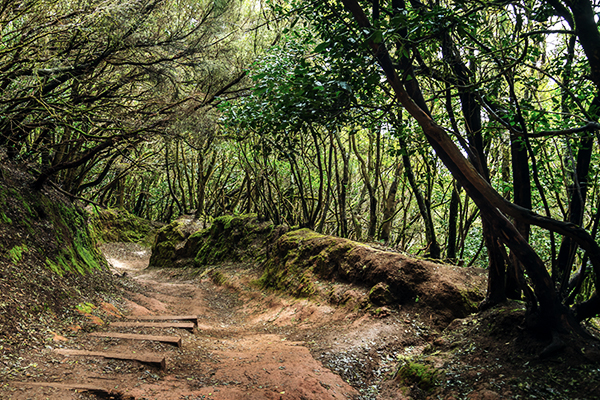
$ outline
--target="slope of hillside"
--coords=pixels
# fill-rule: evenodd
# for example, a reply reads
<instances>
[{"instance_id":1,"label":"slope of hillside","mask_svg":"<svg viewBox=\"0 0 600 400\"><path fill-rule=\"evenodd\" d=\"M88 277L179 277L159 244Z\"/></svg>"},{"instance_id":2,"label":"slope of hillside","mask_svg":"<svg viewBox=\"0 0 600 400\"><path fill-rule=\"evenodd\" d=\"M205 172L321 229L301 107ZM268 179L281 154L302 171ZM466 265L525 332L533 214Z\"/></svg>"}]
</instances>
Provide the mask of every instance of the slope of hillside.
<instances>
[{"instance_id":1,"label":"slope of hillside","mask_svg":"<svg viewBox=\"0 0 600 400\"><path fill-rule=\"evenodd\" d=\"M98 318L102 319L102 304L115 301L125 280L118 280L109 270L105 260L97 249L95 235L90 229L88 214L56 190L46 187L39 191L31 189L32 177L25 172L23 167L10 162L0 152L0 361L10 365L17 349L42 346L56 338L57 327L80 329ZM112 308L105 305L107 311Z\"/></svg>"}]
</instances>

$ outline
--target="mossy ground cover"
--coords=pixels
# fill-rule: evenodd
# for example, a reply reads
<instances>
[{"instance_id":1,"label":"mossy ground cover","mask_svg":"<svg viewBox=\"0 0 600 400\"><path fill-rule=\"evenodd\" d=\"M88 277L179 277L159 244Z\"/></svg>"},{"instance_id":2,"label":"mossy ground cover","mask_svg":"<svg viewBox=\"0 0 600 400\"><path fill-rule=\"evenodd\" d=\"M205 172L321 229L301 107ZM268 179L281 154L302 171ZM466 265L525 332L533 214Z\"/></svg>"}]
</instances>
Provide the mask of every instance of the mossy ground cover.
<instances>
[{"instance_id":1,"label":"mossy ground cover","mask_svg":"<svg viewBox=\"0 0 600 400\"><path fill-rule=\"evenodd\" d=\"M96 243L87 214L59 193L47 188L35 192L29 187L33 179L18 166L1 159L0 155L0 260L0 353L3 357L21 347L43 345L49 325L76 324L80 316L75 310L75 305L86 302L96 303L114 298L119 292L119 285L108 269L106 262L96 247Z\"/></svg>"}]
</instances>

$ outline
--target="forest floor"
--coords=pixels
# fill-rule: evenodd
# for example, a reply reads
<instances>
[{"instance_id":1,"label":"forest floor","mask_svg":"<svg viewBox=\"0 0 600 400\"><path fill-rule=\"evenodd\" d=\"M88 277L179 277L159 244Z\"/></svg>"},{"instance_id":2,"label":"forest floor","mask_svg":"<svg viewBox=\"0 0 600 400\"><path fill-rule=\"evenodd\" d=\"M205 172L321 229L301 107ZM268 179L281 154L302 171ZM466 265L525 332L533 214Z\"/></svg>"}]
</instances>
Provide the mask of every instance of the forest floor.
<instances>
[{"instance_id":1,"label":"forest floor","mask_svg":"<svg viewBox=\"0 0 600 400\"><path fill-rule=\"evenodd\" d=\"M510 399L514 398L563 399L597 399L600 392L600 363L595 352L585 348L574 354L567 352L550 359L540 360L536 355L543 345L518 328L524 312L522 305L517 303L455 321L442 332L426 322L429 318L406 306L379 315L332 305L315 299L300 299L259 290L253 283L261 275L256 266L241 263L220 265L218 275L191 269L146 269L150 250L133 244L116 243L103 245L102 250L115 272L128 282L120 302L97 304L84 311L90 323L74 325L63 331L55 330L44 346L19 353L19 368L0 376L0 399L93 399L98 398L161 399L291 399L295 400L354 399ZM160 343L111 339L89 336L91 332L115 331L106 323L122 320L123 316L198 314L200 323L194 331L148 328L119 328L119 332L182 336L182 348ZM59 355L55 349L66 349L164 354L168 362L165 370L127 361ZM57 386L83 383L113 390L113 397L68 390ZM55 387L34 386L34 382L55 382ZM0 364L6 371L11 366Z\"/></svg>"}]
</instances>

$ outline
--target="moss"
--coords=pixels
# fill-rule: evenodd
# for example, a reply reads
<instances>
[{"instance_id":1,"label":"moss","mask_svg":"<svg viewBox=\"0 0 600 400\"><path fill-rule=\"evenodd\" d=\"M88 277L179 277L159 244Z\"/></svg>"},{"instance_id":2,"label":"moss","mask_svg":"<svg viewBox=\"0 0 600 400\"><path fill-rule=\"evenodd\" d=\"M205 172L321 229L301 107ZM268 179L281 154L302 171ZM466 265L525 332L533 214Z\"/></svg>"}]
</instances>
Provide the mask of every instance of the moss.
<instances>
[{"instance_id":1,"label":"moss","mask_svg":"<svg viewBox=\"0 0 600 400\"><path fill-rule=\"evenodd\" d=\"M64 270L55 262L48 258L46 258L46 266L51 270L58 275L62 277L64 273Z\"/></svg>"},{"instance_id":2,"label":"moss","mask_svg":"<svg viewBox=\"0 0 600 400\"><path fill-rule=\"evenodd\" d=\"M236 217L232 215L223 215L225 216L218 217L218 223L224 224L223 225L224 229L226 230L230 230L232 225L236 223L237 222L239 218Z\"/></svg>"},{"instance_id":3,"label":"moss","mask_svg":"<svg viewBox=\"0 0 600 400\"><path fill-rule=\"evenodd\" d=\"M106 265L101 255L95 246L86 216L83 212L69 204L53 201L44 196L40 196L32 205L33 209L37 210L36 214L47 219L55 234L55 241L60 245L57 254L46 257L46 266L61 275L68 272L83 274L89 273L90 271L104 268Z\"/></svg>"},{"instance_id":4,"label":"moss","mask_svg":"<svg viewBox=\"0 0 600 400\"><path fill-rule=\"evenodd\" d=\"M478 311L480 299L484 296L476 289L467 289L463 290L459 290L459 293L463 301L464 306L467 312L467 313L471 313Z\"/></svg>"},{"instance_id":5,"label":"moss","mask_svg":"<svg viewBox=\"0 0 600 400\"><path fill-rule=\"evenodd\" d=\"M211 277L214 283L220 286L222 286L226 285L227 281L228 281L226 276L220 271L217 270L212 272Z\"/></svg>"},{"instance_id":6,"label":"moss","mask_svg":"<svg viewBox=\"0 0 600 400\"><path fill-rule=\"evenodd\" d=\"M23 254L27 252L28 248L26 244L24 244L20 246L15 246L11 249L9 251L9 256L12 262L15 264L19 263L22 259L23 258Z\"/></svg>"},{"instance_id":7,"label":"moss","mask_svg":"<svg viewBox=\"0 0 600 400\"><path fill-rule=\"evenodd\" d=\"M337 238L320 234L305 228L287 232L277 240L278 255L266 260L263 274L259 281L263 288L272 288L285 291L299 297L310 297L316 293L314 282L319 278L329 279L334 273L335 268L339 263L338 259L340 255L345 254L351 249L352 245L341 244Z\"/></svg>"},{"instance_id":8,"label":"moss","mask_svg":"<svg viewBox=\"0 0 600 400\"><path fill-rule=\"evenodd\" d=\"M388 305L394 303L394 298L392 294L389 289L388 285L380 282L372 287L369 292L368 297L370 302L377 306L381 306Z\"/></svg>"},{"instance_id":9,"label":"moss","mask_svg":"<svg viewBox=\"0 0 600 400\"><path fill-rule=\"evenodd\" d=\"M428 392L432 391L437 384L439 372L434 368L428 365L414 362L410 362L401 366L398 370L395 379L407 386L417 385L422 390Z\"/></svg>"},{"instance_id":10,"label":"moss","mask_svg":"<svg viewBox=\"0 0 600 400\"><path fill-rule=\"evenodd\" d=\"M99 242L131 242L150 246L154 241L157 228L152 222L135 216L123 209L117 209L99 210L95 208L87 208L95 236Z\"/></svg>"},{"instance_id":11,"label":"moss","mask_svg":"<svg viewBox=\"0 0 600 400\"><path fill-rule=\"evenodd\" d=\"M0 210L0 221L6 224L12 224L12 219L10 218Z\"/></svg>"},{"instance_id":12,"label":"moss","mask_svg":"<svg viewBox=\"0 0 600 400\"><path fill-rule=\"evenodd\" d=\"M282 236L279 241L279 247L287 249L285 262L279 262L275 259L269 259L267 260L263 274L259 280L259 283L262 288L272 288L286 292L298 297L310 297L316 293L316 289L313 282L317 280L313 271L316 264L312 259L307 262L301 262L301 254L306 250L302 244L306 239L308 244L311 238L324 238L324 236L306 229L290 232Z\"/></svg>"},{"instance_id":13,"label":"moss","mask_svg":"<svg viewBox=\"0 0 600 400\"><path fill-rule=\"evenodd\" d=\"M226 215L215 219L210 228L194 232L187 239L181 230L188 227L176 221L160 229L157 233L153 247L150 263L150 267L184 267L193 266L198 268L224 261L242 261L248 259L255 261L260 258L265 258L265 244L274 228L273 224L258 221L255 214L235 216Z\"/></svg>"},{"instance_id":14,"label":"moss","mask_svg":"<svg viewBox=\"0 0 600 400\"><path fill-rule=\"evenodd\" d=\"M290 232L285 235L285 241L294 246L300 246L303 242L308 241L319 238L325 238L326 236L313 231L307 228L304 228L296 230Z\"/></svg>"},{"instance_id":15,"label":"moss","mask_svg":"<svg viewBox=\"0 0 600 400\"><path fill-rule=\"evenodd\" d=\"M23 206L23 207L31 217L37 217L37 213L34 212L30 207L27 201L21 199Z\"/></svg>"},{"instance_id":16,"label":"moss","mask_svg":"<svg viewBox=\"0 0 600 400\"><path fill-rule=\"evenodd\" d=\"M255 260L264 255L265 244L274 228L273 224L258 221L255 213L237 216L222 216L216 219L210 228L196 233L190 237L184 253L192 254L194 258L194 265L198 267L208 264L225 261L242 261L248 259Z\"/></svg>"},{"instance_id":17,"label":"moss","mask_svg":"<svg viewBox=\"0 0 600 400\"><path fill-rule=\"evenodd\" d=\"M75 306L76 309L81 312L87 314L91 314L96 307L95 305L89 302L84 302Z\"/></svg>"}]
</instances>

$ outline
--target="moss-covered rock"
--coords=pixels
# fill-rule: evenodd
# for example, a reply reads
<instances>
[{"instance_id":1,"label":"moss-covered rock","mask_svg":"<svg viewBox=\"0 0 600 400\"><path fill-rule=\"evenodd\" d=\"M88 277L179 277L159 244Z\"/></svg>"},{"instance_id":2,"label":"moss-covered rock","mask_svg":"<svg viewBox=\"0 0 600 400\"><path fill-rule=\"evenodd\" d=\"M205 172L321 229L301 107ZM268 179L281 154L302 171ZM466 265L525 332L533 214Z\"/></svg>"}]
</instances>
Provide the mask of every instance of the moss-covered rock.
<instances>
[{"instance_id":1,"label":"moss-covered rock","mask_svg":"<svg viewBox=\"0 0 600 400\"><path fill-rule=\"evenodd\" d=\"M423 391L428 392L432 390L437 384L440 371L429 365L415 362L408 362L401 366L398 370L396 374L395 380L404 386L410 386L415 385Z\"/></svg>"},{"instance_id":2,"label":"moss-covered rock","mask_svg":"<svg viewBox=\"0 0 600 400\"><path fill-rule=\"evenodd\" d=\"M214 220L210 228L196 233L189 238L188 245L181 254L194 256L194 266L201 266L223 261L241 261L250 259L260 261L264 260L270 235L273 231L274 225L269 221L260 221L254 213L240 216L222 216Z\"/></svg>"},{"instance_id":3,"label":"moss-covered rock","mask_svg":"<svg viewBox=\"0 0 600 400\"><path fill-rule=\"evenodd\" d=\"M157 229L161 226L153 222L135 216L123 209L106 209L100 210L95 207L88 207L87 210L91 216L92 226L99 242L130 242L150 246L154 242Z\"/></svg>"},{"instance_id":4,"label":"moss-covered rock","mask_svg":"<svg viewBox=\"0 0 600 400\"><path fill-rule=\"evenodd\" d=\"M176 249L185 241L186 236L182 229L184 223L176 220L169 224L158 230L154 244L152 248L152 252L149 264L149 267L154 268L165 268L172 267L175 261L176 253Z\"/></svg>"},{"instance_id":5,"label":"moss-covered rock","mask_svg":"<svg viewBox=\"0 0 600 400\"><path fill-rule=\"evenodd\" d=\"M189 227L194 222L189 220L178 220L160 230L157 235L152 251L150 267L201 267L224 261L238 262L239 261L250 260L259 262L266 259L268 250L268 244L273 242L273 235L285 228L278 228L276 232L272 223L258 220L255 214L236 216L222 216L216 219L209 228L197 230L191 233Z\"/></svg>"},{"instance_id":6,"label":"moss-covered rock","mask_svg":"<svg viewBox=\"0 0 600 400\"><path fill-rule=\"evenodd\" d=\"M384 283L380 282L373 286L369 292L369 301L373 304L377 306L382 306L394 303L394 297L390 291L388 285Z\"/></svg>"}]
</instances>

